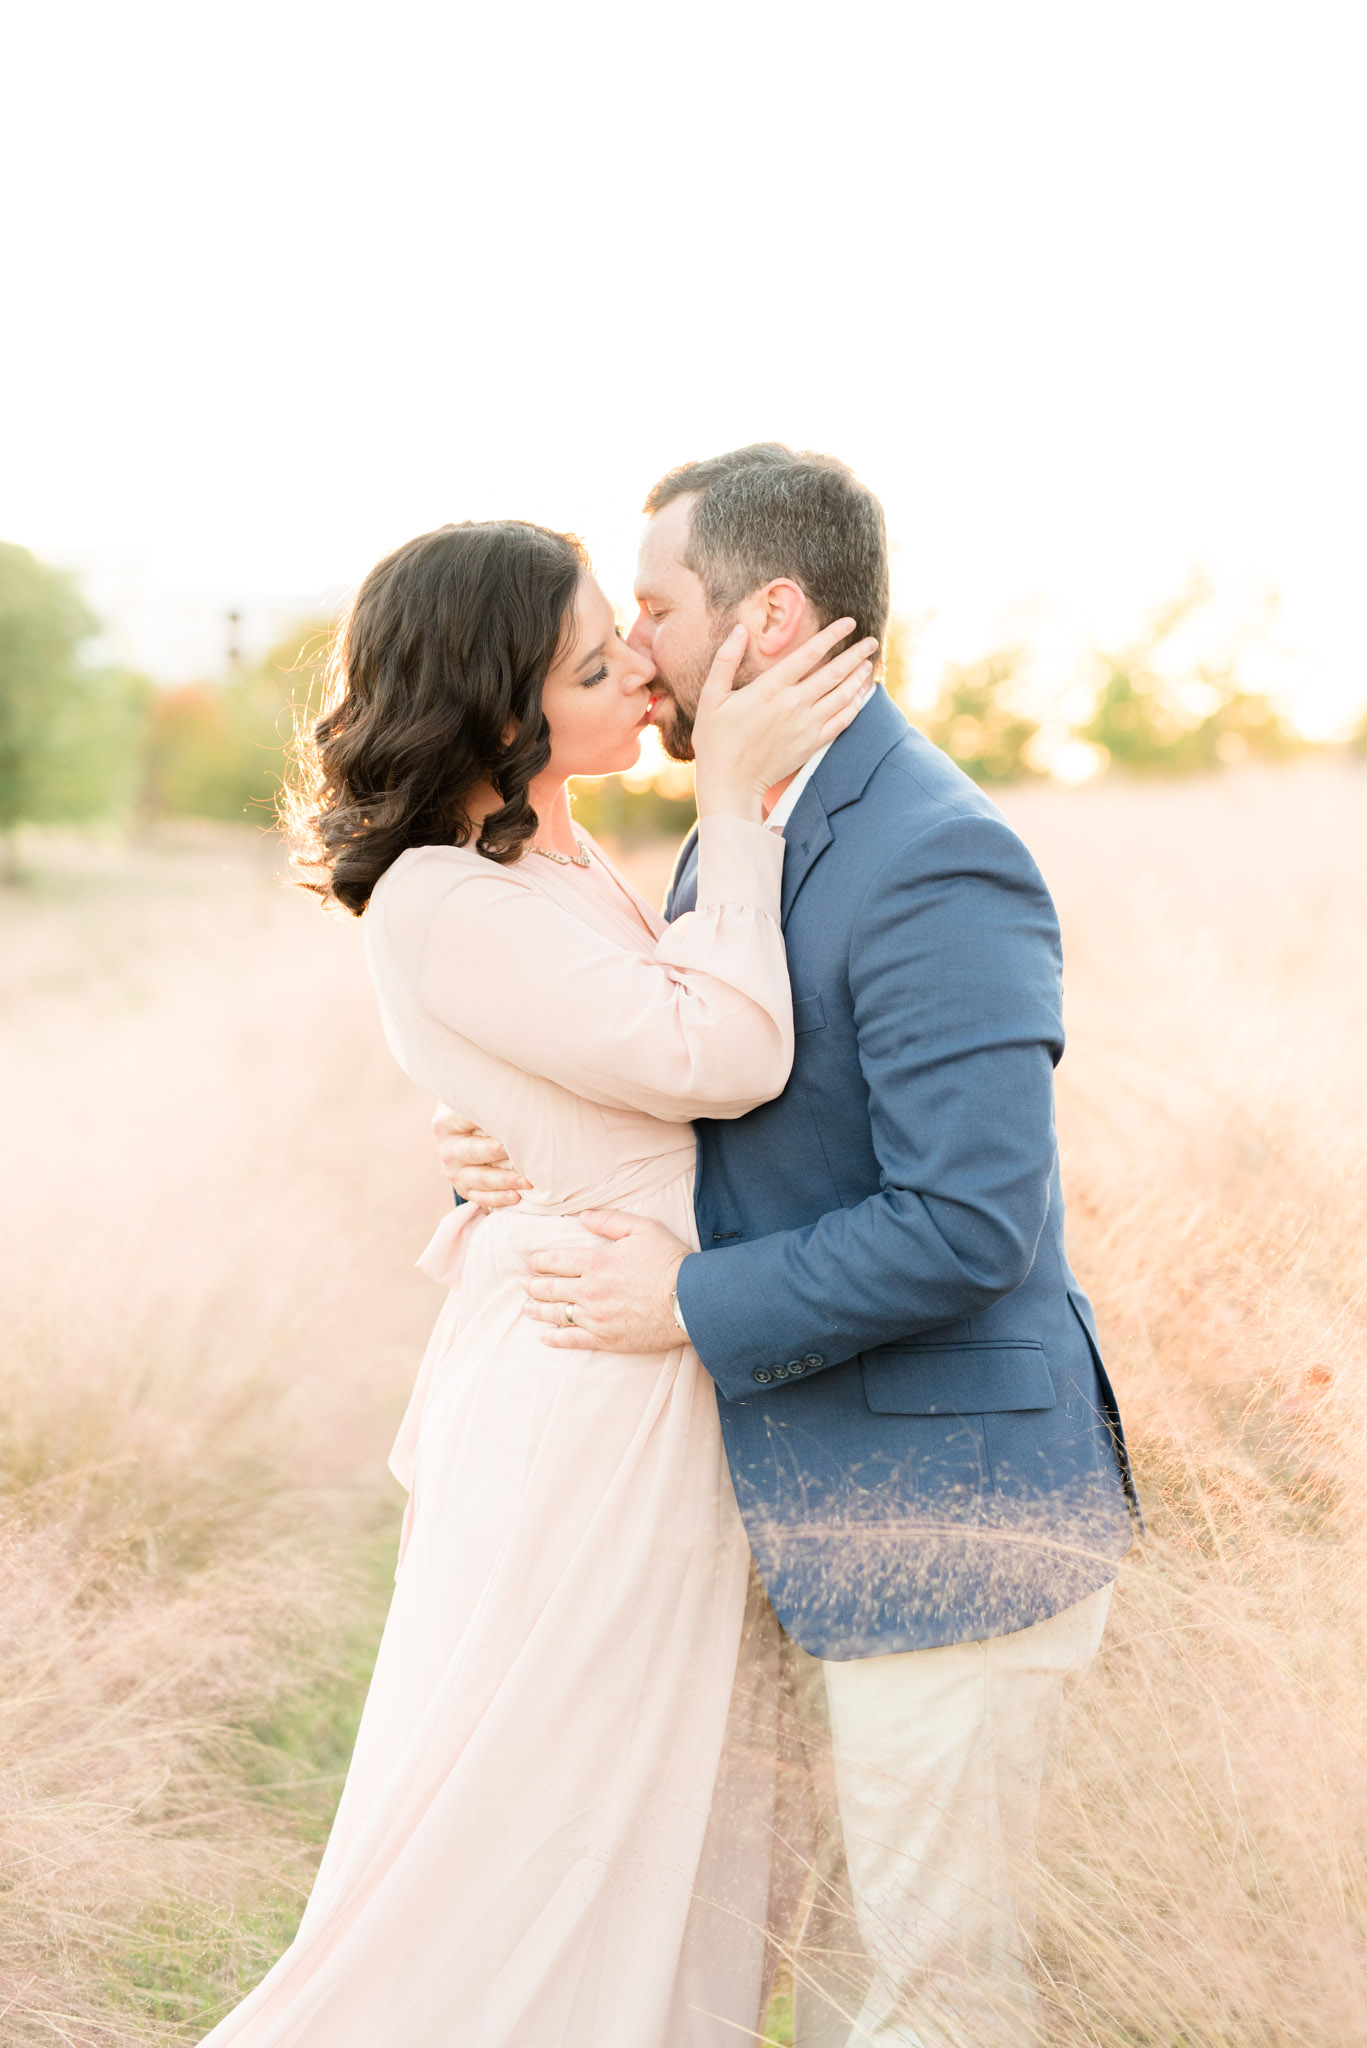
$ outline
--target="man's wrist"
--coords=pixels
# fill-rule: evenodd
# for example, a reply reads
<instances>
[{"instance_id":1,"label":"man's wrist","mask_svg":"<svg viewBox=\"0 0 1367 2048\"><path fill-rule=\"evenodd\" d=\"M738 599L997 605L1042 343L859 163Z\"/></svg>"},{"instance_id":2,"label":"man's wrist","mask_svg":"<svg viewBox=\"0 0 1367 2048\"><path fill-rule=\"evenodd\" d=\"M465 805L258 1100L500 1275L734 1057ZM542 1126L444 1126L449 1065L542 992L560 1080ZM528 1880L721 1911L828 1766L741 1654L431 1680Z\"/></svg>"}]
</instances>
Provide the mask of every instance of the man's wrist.
<instances>
[{"instance_id":1,"label":"man's wrist","mask_svg":"<svg viewBox=\"0 0 1367 2048\"><path fill-rule=\"evenodd\" d=\"M670 1309L674 1322L685 1341L690 1341L686 1324L678 1297L678 1278L686 1254L682 1254L675 1263L670 1281Z\"/></svg>"}]
</instances>

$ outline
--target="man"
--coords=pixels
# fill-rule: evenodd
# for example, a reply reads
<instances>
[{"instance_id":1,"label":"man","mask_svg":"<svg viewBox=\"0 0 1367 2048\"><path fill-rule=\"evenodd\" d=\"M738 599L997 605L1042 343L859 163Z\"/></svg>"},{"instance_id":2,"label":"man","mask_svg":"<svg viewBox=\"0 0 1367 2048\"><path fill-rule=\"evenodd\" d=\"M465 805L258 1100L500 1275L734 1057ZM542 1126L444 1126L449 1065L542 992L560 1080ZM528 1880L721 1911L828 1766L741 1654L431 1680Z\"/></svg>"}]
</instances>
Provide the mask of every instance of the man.
<instances>
[{"instance_id":1,"label":"man","mask_svg":"<svg viewBox=\"0 0 1367 2048\"><path fill-rule=\"evenodd\" d=\"M1039 1788L1066 1687L1096 1652L1115 1570L1138 1516L1117 1408L1098 1352L1090 1308L1066 1263L1051 1074L1062 1050L1060 945L1051 899L1029 854L990 802L876 689L835 744L772 793L767 823L786 838L782 912L794 999L797 1053L784 1095L736 1120L698 1124L697 1253L649 1220L586 1216L602 1250L540 1256L529 1303L555 1345L649 1352L689 1337L715 1381L732 1477L764 1588L785 1633L789 1691L827 1713L846 1873L826 1868L797 1966L797 2048L876 2042L924 2048L994 2048L1033 2039L1026 1968L1033 1923L1033 1834ZM655 661L666 747L687 759L692 715L714 652L737 622L749 631L746 681L839 615L881 639L888 606L886 542L879 504L840 462L765 443L671 472L649 495L631 640ZM491 1200L516 1184L499 1151L452 1118L438 1132L457 1189ZM686 914L696 897L694 838L676 868L666 914ZM843 1961L828 1929L847 1883L860 1938Z\"/></svg>"}]
</instances>

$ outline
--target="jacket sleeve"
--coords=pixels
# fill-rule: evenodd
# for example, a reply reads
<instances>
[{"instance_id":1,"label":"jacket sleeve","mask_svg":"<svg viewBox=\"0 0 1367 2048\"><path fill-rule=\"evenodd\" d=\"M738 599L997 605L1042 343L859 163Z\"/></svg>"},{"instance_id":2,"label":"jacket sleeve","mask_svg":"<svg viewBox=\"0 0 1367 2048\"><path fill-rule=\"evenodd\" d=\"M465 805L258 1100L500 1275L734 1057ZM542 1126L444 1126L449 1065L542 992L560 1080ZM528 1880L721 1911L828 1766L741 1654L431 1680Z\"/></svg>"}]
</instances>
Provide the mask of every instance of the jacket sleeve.
<instances>
[{"instance_id":1,"label":"jacket sleeve","mask_svg":"<svg viewBox=\"0 0 1367 2048\"><path fill-rule=\"evenodd\" d=\"M636 952L614 942L532 885L493 864L429 862L425 878L435 900L423 906L423 932L414 993L426 1013L484 1049L607 1107L644 1110L667 1121L736 1117L783 1091L793 1054L792 1006L779 914L784 843L762 827L729 817L709 817L700 834L698 906Z\"/></svg>"},{"instance_id":2,"label":"jacket sleeve","mask_svg":"<svg viewBox=\"0 0 1367 2048\"><path fill-rule=\"evenodd\" d=\"M858 1046L881 1181L880 1193L804 1227L689 1256L679 1272L679 1301L691 1338L724 1396L743 1397L777 1364L800 1361L806 1374L980 1311L1021 1284L1030 1269L1047 1214L1055 1148L1052 1070L1062 1050L1060 942L1051 898L1025 847L1000 819L952 814L893 856L852 916L849 973Z\"/></svg>"}]
</instances>

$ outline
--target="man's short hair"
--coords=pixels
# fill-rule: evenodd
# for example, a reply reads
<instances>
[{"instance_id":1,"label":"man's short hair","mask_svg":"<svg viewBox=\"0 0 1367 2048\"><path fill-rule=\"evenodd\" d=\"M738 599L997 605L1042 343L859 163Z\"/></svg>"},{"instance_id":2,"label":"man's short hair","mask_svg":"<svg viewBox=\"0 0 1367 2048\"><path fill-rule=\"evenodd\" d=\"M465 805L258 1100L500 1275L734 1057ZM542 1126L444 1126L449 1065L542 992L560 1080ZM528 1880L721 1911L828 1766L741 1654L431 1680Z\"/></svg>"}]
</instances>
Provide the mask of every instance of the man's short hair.
<instances>
[{"instance_id":1,"label":"man's short hair","mask_svg":"<svg viewBox=\"0 0 1367 2048\"><path fill-rule=\"evenodd\" d=\"M789 578L801 587L824 625L843 615L855 618L854 638L885 636L889 607L889 576L885 521L877 498L839 459L767 441L673 469L653 487L643 508L651 515L684 494L696 494L684 562L699 576L713 612L726 613L757 588L776 578Z\"/></svg>"}]
</instances>

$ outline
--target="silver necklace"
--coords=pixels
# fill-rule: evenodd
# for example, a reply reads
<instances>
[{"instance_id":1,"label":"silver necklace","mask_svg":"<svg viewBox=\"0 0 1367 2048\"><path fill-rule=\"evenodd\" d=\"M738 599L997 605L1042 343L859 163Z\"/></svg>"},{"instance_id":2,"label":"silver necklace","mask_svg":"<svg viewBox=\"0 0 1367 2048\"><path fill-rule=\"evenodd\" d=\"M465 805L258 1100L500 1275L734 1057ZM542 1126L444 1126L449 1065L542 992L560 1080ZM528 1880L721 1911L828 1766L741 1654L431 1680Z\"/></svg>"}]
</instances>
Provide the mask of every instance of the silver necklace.
<instances>
[{"instance_id":1,"label":"silver necklace","mask_svg":"<svg viewBox=\"0 0 1367 2048\"><path fill-rule=\"evenodd\" d=\"M575 866L586 869L591 865L588 850L582 841L576 841L579 851L574 855L568 855L558 851L534 845L532 851L558 864Z\"/></svg>"}]
</instances>

